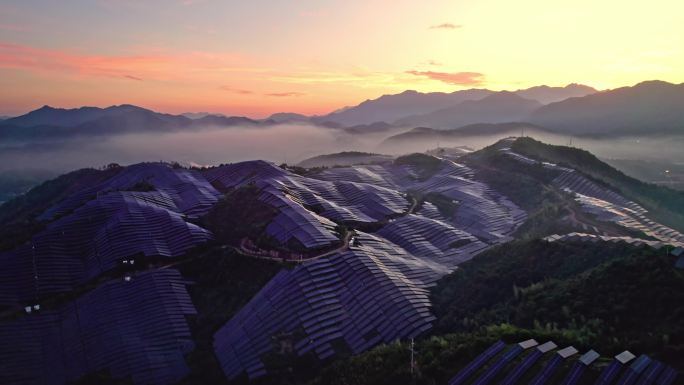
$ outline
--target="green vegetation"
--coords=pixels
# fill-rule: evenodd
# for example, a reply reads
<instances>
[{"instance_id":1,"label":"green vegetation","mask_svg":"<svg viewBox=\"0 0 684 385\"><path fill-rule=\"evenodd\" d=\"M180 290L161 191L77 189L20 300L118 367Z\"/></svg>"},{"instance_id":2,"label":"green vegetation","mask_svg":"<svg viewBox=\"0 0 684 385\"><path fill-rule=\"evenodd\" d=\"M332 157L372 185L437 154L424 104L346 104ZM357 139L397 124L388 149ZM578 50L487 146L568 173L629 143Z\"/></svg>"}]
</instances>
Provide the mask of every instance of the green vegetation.
<instances>
[{"instance_id":1,"label":"green vegetation","mask_svg":"<svg viewBox=\"0 0 684 385\"><path fill-rule=\"evenodd\" d=\"M440 159L430 155L418 153L406 155L397 158L394 162L397 165L406 165L415 167L418 174L418 180L427 180L439 170L442 161Z\"/></svg>"},{"instance_id":2,"label":"green vegetation","mask_svg":"<svg viewBox=\"0 0 684 385\"><path fill-rule=\"evenodd\" d=\"M28 241L32 235L41 230L44 225L35 219L50 207L76 191L95 185L114 175L119 168L109 168L105 170L87 169L77 170L41 184L33 188L25 194L16 197L0 206L0 251L11 249Z\"/></svg>"},{"instance_id":3,"label":"green vegetation","mask_svg":"<svg viewBox=\"0 0 684 385\"><path fill-rule=\"evenodd\" d=\"M213 352L213 335L222 326L258 292L283 266L277 263L248 257L240 255L228 248L214 247L193 257L187 258L177 267L185 278L192 282L188 289L198 314L188 319L196 347L186 358L192 373L183 380L180 384L221 384L228 383Z\"/></svg>"},{"instance_id":4,"label":"green vegetation","mask_svg":"<svg viewBox=\"0 0 684 385\"><path fill-rule=\"evenodd\" d=\"M562 219L571 214L570 208L577 208L573 198L551 186L551 181L557 176L555 172L544 168L540 165L529 165L514 161L499 152L496 146L491 146L468 155L463 158L468 165L477 171L477 177L496 190L502 193L517 205L528 212L528 218L518 229L514 235L516 238L527 239L539 238L553 234L571 232L577 229Z\"/></svg>"},{"instance_id":5,"label":"green vegetation","mask_svg":"<svg viewBox=\"0 0 684 385\"><path fill-rule=\"evenodd\" d=\"M541 329L523 329L507 324L488 326L474 333L458 333L428 336L415 342L415 366L413 376L410 371L410 342L400 341L380 346L359 355L341 360L324 369L309 385L365 385L370 384L385 385L404 384L427 385L444 384L475 357L496 341L501 340L507 343L515 343L531 338L541 341L552 340L561 345L573 345L582 348L576 341L558 332ZM598 372L595 367L585 378L595 378ZM592 382L582 382L583 385Z\"/></svg>"},{"instance_id":6,"label":"green vegetation","mask_svg":"<svg viewBox=\"0 0 684 385\"><path fill-rule=\"evenodd\" d=\"M680 321L684 314L684 273L674 268L674 258L649 248L636 248L625 244L548 242L537 240L526 242L514 242L494 248L463 264L452 274L442 279L432 291L434 310L437 316L436 333L457 332L476 332L493 325L508 323L520 328L558 333L582 346L592 346L607 354L627 348L656 355L668 361L684 353L684 325Z\"/></svg>"},{"instance_id":7,"label":"green vegetation","mask_svg":"<svg viewBox=\"0 0 684 385\"><path fill-rule=\"evenodd\" d=\"M445 218L452 218L456 213L460 204L452 199L442 194L438 193L430 192L422 197L423 200L432 203Z\"/></svg>"},{"instance_id":8,"label":"green vegetation","mask_svg":"<svg viewBox=\"0 0 684 385\"><path fill-rule=\"evenodd\" d=\"M258 199L259 191L258 187L252 183L229 192L213 206L211 210L202 218L202 224L214 234L217 241L227 244L238 245L243 238L249 238L258 245L271 246L279 245L265 233L265 229L277 214L277 210Z\"/></svg>"},{"instance_id":9,"label":"green vegetation","mask_svg":"<svg viewBox=\"0 0 684 385\"><path fill-rule=\"evenodd\" d=\"M530 138L526 137L517 139L512 146L512 150L526 156L555 163L564 166L571 167L583 173L599 184L607 186L628 198L641 204L652 213L655 219L680 231L684 231L684 192L653 184L643 182L628 176L603 162L587 151L571 147L548 145Z\"/></svg>"},{"instance_id":10,"label":"green vegetation","mask_svg":"<svg viewBox=\"0 0 684 385\"><path fill-rule=\"evenodd\" d=\"M467 165L477 170L477 176L494 189L501 192L519 206L529 211L537 209L546 202L559 202L557 195L548 184L558 175L554 171L546 169L540 165L529 165L515 161L499 152L497 146L493 145L468 155L462 158Z\"/></svg>"},{"instance_id":11,"label":"green vegetation","mask_svg":"<svg viewBox=\"0 0 684 385\"><path fill-rule=\"evenodd\" d=\"M147 180L143 180L136 183L134 185L127 189L127 191L144 192L156 191L155 190L155 186Z\"/></svg>"},{"instance_id":12,"label":"green vegetation","mask_svg":"<svg viewBox=\"0 0 684 385\"><path fill-rule=\"evenodd\" d=\"M48 179L52 178L56 175L50 171L30 170L26 170L0 171L0 203L10 200L29 191L33 187Z\"/></svg>"}]
</instances>

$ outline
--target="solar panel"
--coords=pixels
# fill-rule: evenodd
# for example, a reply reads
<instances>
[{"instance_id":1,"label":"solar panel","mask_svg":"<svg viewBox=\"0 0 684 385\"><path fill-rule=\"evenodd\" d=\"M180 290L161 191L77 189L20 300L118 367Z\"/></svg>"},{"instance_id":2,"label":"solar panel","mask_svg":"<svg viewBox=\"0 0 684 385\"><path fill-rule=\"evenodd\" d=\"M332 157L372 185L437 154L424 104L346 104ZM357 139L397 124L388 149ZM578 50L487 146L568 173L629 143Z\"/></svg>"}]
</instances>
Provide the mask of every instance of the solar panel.
<instances>
[{"instance_id":1,"label":"solar panel","mask_svg":"<svg viewBox=\"0 0 684 385\"><path fill-rule=\"evenodd\" d=\"M519 364L512 370L508 374L501 383L501 385L512 385L516 383L539 359L543 354L539 349L535 349L529 353L520 364Z\"/></svg>"},{"instance_id":2,"label":"solar panel","mask_svg":"<svg viewBox=\"0 0 684 385\"><path fill-rule=\"evenodd\" d=\"M520 344L516 344L511 348L507 351L506 351L502 357L489 367L485 369L485 371L472 385L485 385L490 383L494 378L504 367L506 365L525 350Z\"/></svg>"},{"instance_id":3,"label":"solar panel","mask_svg":"<svg viewBox=\"0 0 684 385\"><path fill-rule=\"evenodd\" d=\"M251 379L265 375L265 370L249 371L249 367L263 367L263 355L271 351L271 336L300 330L302 335L294 344L295 354L300 355L312 352L320 359L327 359L338 351L330 344L338 339L344 341L352 352L359 353L381 342L388 343L397 339L414 337L430 328L433 320L428 293L421 283L408 278L417 266L431 267L401 249L377 237L360 232L357 236L363 246L335 255L305 262L293 269L281 271L228 322L214 336L215 353L226 376L231 379L246 372ZM269 321L252 321L256 316Z\"/></svg>"},{"instance_id":4,"label":"solar panel","mask_svg":"<svg viewBox=\"0 0 684 385\"><path fill-rule=\"evenodd\" d=\"M580 357L579 361L583 364L587 366L591 365L594 361L600 357L600 354L593 350L591 350L586 353Z\"/></svg>"},{"instance_id":5,"label":"solar panel","mask_svg":"<svg viewBox=\"0 0 684 385\"><path fill-rule=\"evenodd\" d=\"M620 378L617 383L619 385L631 385L636 381L638 377L646 368L650 364L651 360L648 356L642 355L632 362L632 363L623 374Z\"/></svg>"},{"instance_id":6,"label":"solar panel","mask_svg":"<svg viewBox=\"0 0 684 385\"><path fill-rule=\"evenodd\" d=\"M619 372L623 367L623 363L619 360L616 357L601 373L597 381L593 384L598 385L608 385L612 383L612 382L617 376Z\"/></svg>"},{"instance_id":7,"label":"solar panel","mask_svg":"<svg viewBox=\"0 0 684 385\"><path fill-rule=\"evenodd\" d=\"M640 378L637 384L640 385L649 385L653 384L658 376L665 367L660 361L653 360L649 366Z\"/></svg>"},{"instance_id":8,"label":"solar panel","mask_svg":"<svg viewBox=\"0 0 684 385\"><path fill-rule=\"evenodd\" d=\"M97 288L56 309L42 310L15 320L0 323L0 380L1 384L62 384L75 381L87 374L98 371L108 371L114 379L129 378L136 384L171 384L183 378L189 371L183 356L195 348L185 316L196 313L179 272L171 268L141 273L128 283L118 279L104 283Z\"/></svg>"},{"instance_id":9,"label":"solar panel","mask_svg":"<svg viewBox=\"0 0 684 385\"><path fill-rule=\"evenodd\" d=\"M483 352L472 361L465 367L456 375L449 381L449 385L459 385L465 382L468 378L470 376L481 367L489 360L499 352L505 347L505 343L502 341L498 341L491 346Z\"/></svg>"},{"instance_id":10,"label":"solar panel","mask_svg":"<svg viewBox=\"0 0 684 385\"><path fill-rule=\"evenodd\" d=\"M563 381L561 385L573 385L577 384L584 373L588 367L600 357L600 355L595 350L591 350L586 353L582 355L579 359L573 366Z\"/></svg>"},{"instance_id":11,"label":"solar panel","mask_svg":"<svg viewBox=\"0 0 684 385\"><path fill-rule=\"evenodd\" d=\"M558 351L553 357L538 374L534 378L530 383L530 385L541 385L545 384L556 371L560 366L565 359L574 355L578 352L574 347L570 346L565 348Z\"/></svg>"},{"instance_id":12,"label":"solar panel","mask_svg":"<svg viewBox=\"0 0 684 385\"><path fill-rule=\"evenodd\" d=\"M656 383L658 385L669 385L673 384L675 380L678 376L678 372L672 368L670 367L666 367L663 371L661 375L657 378Z\"/></svg>"}]
</instances>

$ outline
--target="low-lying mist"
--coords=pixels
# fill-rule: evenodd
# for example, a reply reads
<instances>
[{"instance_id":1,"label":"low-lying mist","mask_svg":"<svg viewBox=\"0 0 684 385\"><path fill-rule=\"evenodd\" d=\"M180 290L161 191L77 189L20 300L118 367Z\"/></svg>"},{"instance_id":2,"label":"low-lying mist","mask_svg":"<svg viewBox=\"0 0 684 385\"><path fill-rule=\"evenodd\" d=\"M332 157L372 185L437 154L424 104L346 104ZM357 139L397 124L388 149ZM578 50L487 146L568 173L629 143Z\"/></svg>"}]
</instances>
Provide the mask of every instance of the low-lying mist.
<instances>
[{"instance_id":1,"label":"low-lying mist","mask_svg":"<svg viewBox=\"0 0 684 385\"><path fill-rule=\"evenodd\" d=\"M0 141L0 172L50 173L54 175L85 167L99 167L111 163L125 165L147 161L174 161L186 165L213 165L258 159L262 159L280 163L294 164L313 156L351 150L397 155L413 152L420 152L437 147L466 146L476 149L489 145L502 138L520 133L504 132L497 135L459 137L447 140L428 140L393 143L383 142L386 138L409 129L366 134L354 134L341 130L304 124L283 124L272 126L225 127L180 132L158 133L142 133L78 138L55 142L3 145ZM601 158L624 159L649 159L674 163L684 163L684 137L632 138L614 139L572 138L572 146L587 149ZM526 134L548 143L570 145L570 137L544 132L527 132Z\"/></svg>"}]
</instances>

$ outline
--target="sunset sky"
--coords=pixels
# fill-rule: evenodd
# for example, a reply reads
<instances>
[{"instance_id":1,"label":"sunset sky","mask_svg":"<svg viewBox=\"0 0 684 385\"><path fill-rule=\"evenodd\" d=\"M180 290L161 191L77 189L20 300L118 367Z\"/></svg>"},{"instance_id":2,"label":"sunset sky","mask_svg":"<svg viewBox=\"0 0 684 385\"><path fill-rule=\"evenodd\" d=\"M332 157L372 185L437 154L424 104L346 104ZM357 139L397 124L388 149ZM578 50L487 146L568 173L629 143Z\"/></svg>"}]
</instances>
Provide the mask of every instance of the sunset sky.
<instances>
[{"instance_id":1,"label":"sunset sky","mask_svg":"<svg viewBox=\"0 0 684 385\"><path fill-rule=\"evenodd\" d=\"M465 88L516 89L542 84L561 85L576 82L602 89L634 84L644 80L659 79L677 83L684 82L684 2L677 0L628 1L618 0L516 0L404 1L348 0L340 1L270 0L228 1L214 0L0 0L0 115L18 115L46 104L57 107L100 106L128 103L170 113L205 111L260 117L279 111L319 114L386 94L411 89L422 91L453 91Z\"/></svg>"}]
</instances>

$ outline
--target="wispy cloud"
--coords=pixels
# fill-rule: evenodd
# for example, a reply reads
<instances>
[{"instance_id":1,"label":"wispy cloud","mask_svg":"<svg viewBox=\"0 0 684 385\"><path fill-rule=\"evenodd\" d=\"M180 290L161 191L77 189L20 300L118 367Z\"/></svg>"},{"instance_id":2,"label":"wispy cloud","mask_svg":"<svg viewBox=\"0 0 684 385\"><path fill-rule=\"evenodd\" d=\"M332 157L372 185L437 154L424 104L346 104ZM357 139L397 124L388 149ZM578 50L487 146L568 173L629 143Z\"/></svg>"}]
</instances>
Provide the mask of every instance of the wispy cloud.
<instances>
[{"instance_id":1,"label":"wispy cloud","mask_svg":"<svg viewBox=\"0 0 684 385\"><path fill-rule=\"evenodd\" d=\"M28 26L16 24L12 24L0 23L0 30L14 32L26 32L31 30Z\"/></svg>"},{"instance_id":2,"label":"wispy cloud","mask_svg":"<svg viewBox=\"0 0 684 385\"><path fill-rule=\"evenodd\" d=\"M428 28L431 29L458 29L462 28L462 25L459 25L451 23L441 23L443 24L433 25Z\"/></svg>"},{"instance_id":3,"label":"wispy cloud","mask_svg":"<svg viewBox=\"0 0 684 385\"><path fill-rule=\"evenodd\" d=\"M141 81L144 79L131 75L124 75L123 77L128 79L137 81Z\"/></svg>"},{"instance_id":4,"label":"wispy cloud","mask_svg":"<svg viewBox=\"0 0 684 385\"><path fill-rule=\"evenodd\" d=\"M240 89L233 88L229 86L220 86L222 87L218 87L222 90L236 94L243 95L249 95L254 93L254 92L250 90Z\"/></svg>"},{"instance_id":5,"label":"wispy cloud","mask_svg":"<svg viewBox=\"0 0 684 385\"><path fill-rule=\"evenodd\" d=\"M279 92L277 93L269 93L265 94L265 96L274 97L298 97L303 96L306 94L299 92Z\"/></svg>"},{"instance_id":6,"label":"wispy cloud","mask_svg":"<svg viewBox=\"0 0 684 385\"><path fill-rule=\"evenodd\" d=\"M0 41L0 68L20 69L34 72L47 73L60 73L72 76L80 76L122 78L133 76L142 79L167 80L178 80L181 74L200 73L219 73L252 71L256 66L248 66L244 57L223 53L183 52L171 52L157 51L152 53L111 55L103 55L84 53L72 50L48 49L10 43Z\"/></svg>"},{"instance_id":7,"label":"wispy cloud","mask_svg":"<svg viewBox=\"0 0 684 385\"><path fill-rule=\"evenodd\" d=\"M457 85L474 86L483 84L485 75L477 72L462 72L450 73L427 71L420 71L412 70L410 71L406 71L407 74L418 76L426 77L430 79L440 81L448 84Z\"/></svg>"}]
</instances>

